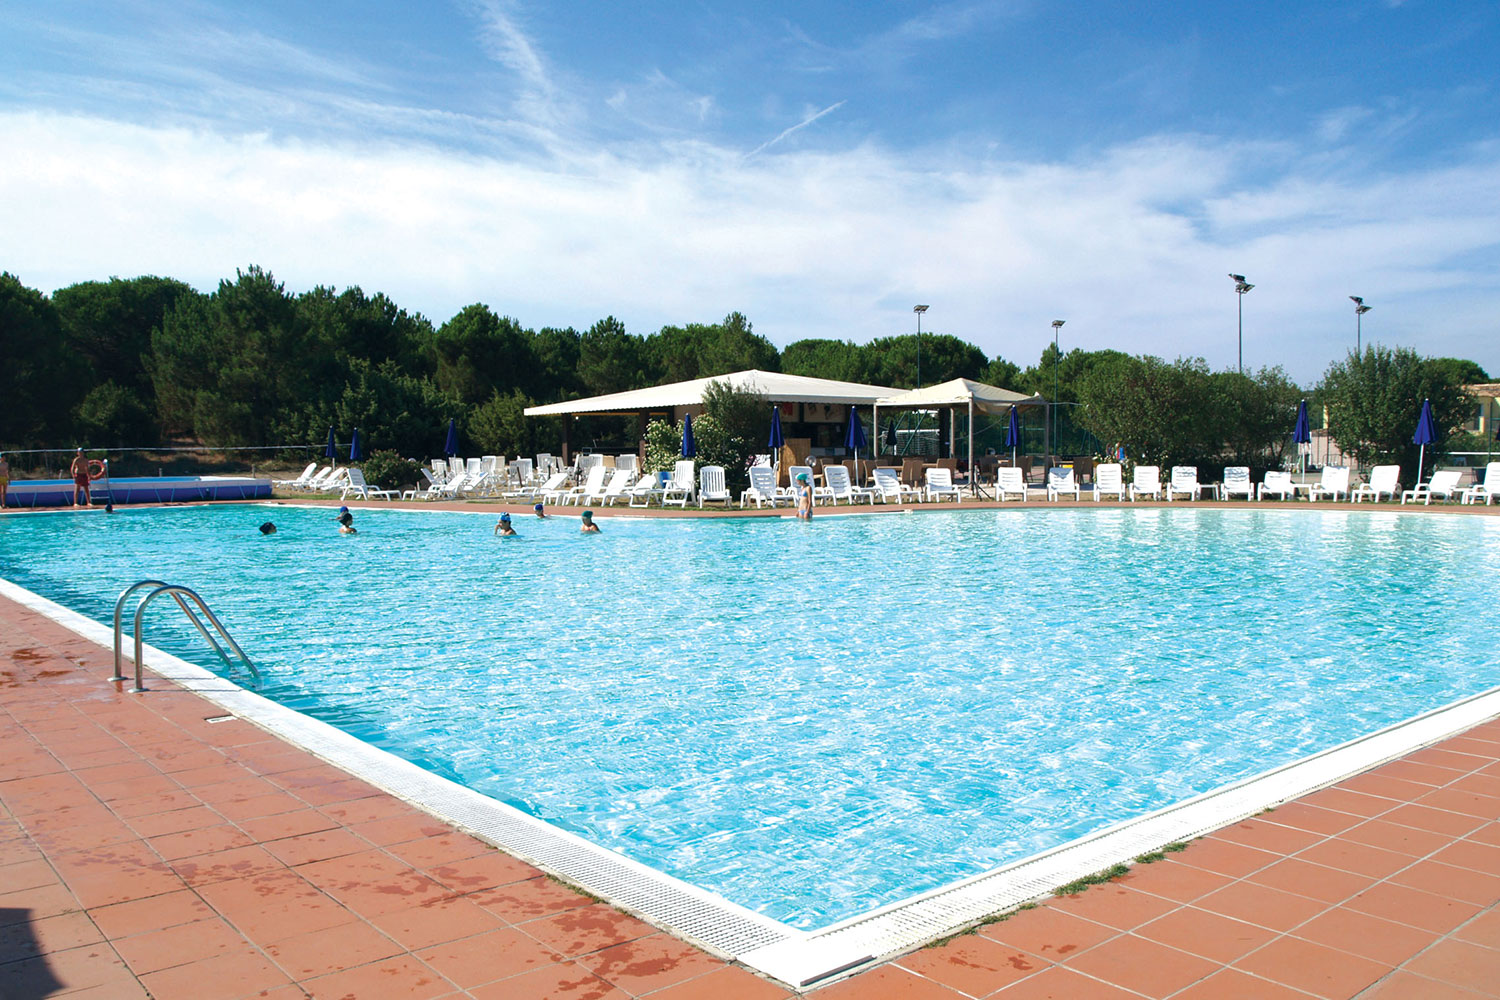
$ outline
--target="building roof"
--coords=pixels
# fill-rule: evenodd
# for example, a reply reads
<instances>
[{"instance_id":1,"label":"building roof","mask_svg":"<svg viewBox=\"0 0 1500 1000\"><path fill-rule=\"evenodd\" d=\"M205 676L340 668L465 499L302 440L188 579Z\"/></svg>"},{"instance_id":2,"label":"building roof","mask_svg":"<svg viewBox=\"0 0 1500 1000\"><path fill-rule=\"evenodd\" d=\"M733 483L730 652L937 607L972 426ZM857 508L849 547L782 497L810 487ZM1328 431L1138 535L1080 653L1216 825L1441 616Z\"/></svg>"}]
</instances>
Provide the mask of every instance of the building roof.
<instances>
[{"instance_id":1,"label":"building roof","mask_svg":"<svg viewBox=\"0 0 1500 1000\"><path fill-rule=\"evenodd\" d=\"M1466 392L1474 396L1500 396L1500 382L1492 382L1488 383L1480 383L1467 385L1463 387Z\"/></svg>"},{"instance_id":2,"label":"building roof","mask_svg":"<svg viewBox=\"0 0 1500 1000\"><path fill-rule=\"evenodd\" d=\"M1039 394L1027 395L965 378L958 378L946 382L884 397L877 401L879 406L910 409L915 408L966 405L972 402L977 409L991 413L1006 411L1013 405L1032 405L1046 402Z\"/></svg>"},{"instance_id":3,"label":"building roof","mask_svg":"<svg viewBox=\"0 0 1500 1000\"><path fill-rule=\"evenodd\" d=\"M526 416L585 414L621 414L702 405L705 388L712 382L725 382L738 389L760 392L773 402L834 403L848 405L872 405L878 399L898 394L901 390L891 387L869 385L755 370L748 370L635 390L530 407L523 410Z\"/></svg>"}]
</instances>

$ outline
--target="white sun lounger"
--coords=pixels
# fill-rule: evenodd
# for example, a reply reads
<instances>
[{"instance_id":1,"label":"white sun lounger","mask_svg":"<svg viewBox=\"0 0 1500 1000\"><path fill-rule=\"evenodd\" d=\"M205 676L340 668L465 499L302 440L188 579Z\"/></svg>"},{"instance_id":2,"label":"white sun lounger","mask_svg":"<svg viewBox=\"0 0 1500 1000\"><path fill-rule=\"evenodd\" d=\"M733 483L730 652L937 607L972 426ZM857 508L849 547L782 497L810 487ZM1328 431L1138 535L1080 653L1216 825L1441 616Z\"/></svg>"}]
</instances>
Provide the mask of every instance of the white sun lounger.
<instances>
[{"instance_id":1,"label":"white sun lounger","mask_svg":"<svg viewBox=\"0 0 1500 1000\"><path fill-rule=\"evenodd\" d=\"M945 497L951 497L956 503L961 502L961 489L953 483L952 472L948 469L939 467L925 469L925 500L932 502L939 502Z\"/></svg>"},{"instance_id":2,"label":"white sun lounger","mask_svg":"<svg viewBox=\"0 0 1500 1000\"><path fill-rule=\"evenodd\" d=\"M900 480L899 470L889 467L877 467L874 471L874 480L873 495L883 503L895 502L900 503L920 500L920 494L913 488L904 484Z\"/></svg>"},{"instance_id":3,"label":"white sun lounger","mask_svg":"<svg viewBox=\"0 0 1500 1000\"><path fill-rule=\"evenodd\" d=\"M1324 466L1321 473L1320 481L1312 486L1309 492L1309 498L1314 501L1325 495L1336 501L1341 497L1348 499L1350 472L1347 466Z\"/></svg>"},{"instance_id":4,"label":"white sun lounger","mask_svg":"<svg viewBox=\"0 0 1500 1000\"><path fill-rule=\"evenodd\" d=\"M1195 501L1200 500L1202 488L1198 481L1196 467L1180 466L1174 466L1171 471L1169 481L1164 491L1166 501L1172 501L1175 495L1181 494Z\"/></svg>"},{"instance_id":5,"label":"white sun lounger","mask_svg":"<svg viewBox=\"0 0 1500 1000\"><path fill-rule=\"evenodd\" d=\"M1081 491L1074 474L1074 469L1070 467L1053 467L1048 469L1046 486L1048 501L1055 501L1065 494L1071 494L1075 501L1081 499Z\"/></svg>"},{"instance_id":6,"label":"white sun lounger","mask_svg":"<svg viewBox=\"0 0 1500 1000\"><path fill-rule=\"evenodd\" d=\"M1455 470L1441 470L1434 472L1428 483L1418 484L1415 488L1401 492L1401 503L1421 501L1426 505L1430 505L1433 496L1440 496L1446 501L1451 501L1458 492L1458 485L1462 472Z\"/></svg>"},{"instance_id":7,"label":"white sun lounger","mask_svg":"<svg viewBox=\"0 0 1500 1000\"><path fill-rule=\"evenodd\" d=\"M317 463L313 462L308 465L299 476L292 479L277 480L273 480L273 485L299 489L305 487L317 468Z\"/></svg>"},{"instance_id":8,"label":"white sun lounger","mask_svg":"<svg viewBox=\"0 0 1500 1000\"><path fill-rule=\"evenodd\" d=\"M695 463L693 459L681 459L675 463L672 476L662 492L661 501L662 505L674 504L683 507L692 499L695 489Z\"/></svg>"},{"instance_id":9,"label":"white sun lounger","mask_svg":"<svg viewBox=\"0 0 1500 1000\"><path fill-rule=\"evenodd\" d=\"M749 487L742 492L739 505L742 509L748 501L753 501L758 509L765 503L775 508L785 501L777 489L775 479L775 471L770 465L754 465L749 470Z\"/></svg>"},{"instance_id":10,"label":"white sun lounger","mask_svg":"<svg viewBox=\"0 0 1500 1000\"><path fill-rule=\"evenodd\" d=\"M1225 467L1223 481L1221 488L1221 499L1229 500L1238 495L1243 495L1246 500L1253 500L1255 495L1255 488L1251 480L1249 467L1239 466L1235 467Z\"/></svg>"},{"instance_id":11,"label":"white sun lounger","mask_svg":"<svg viewBox=\"0 0 1500 1000\"><path fill-rule=\"evenodd\" d=\"M996 498L1002 502L1013 496L1018 497L1022 502L1026 502L1028 498L1028 491L1022 470L1017 467L999 467L996 471Z\"/></svg>"},{"instance_id":12,"label":"white sun lounger","mask_svg":"<svg viewBox=\"0 0 1500 1000\"><path fill-rule=\"evenodd\" d=\"M1114 495L1118 501L1126 500L1126 487L1123 481L1123 471L1120 463L1103 463L1094 468L1093 497L1096 502L1100 500L1103 495Z\"/></svg>"},{"instance_id":13,"label":"white sun lounger","mask_svg":"<svg viewBox=\"0 0 1500 1000\"><path fill-rule=\"evenodd\" d=\"M340 496L341 500L346 499L353 495L361 499L368 500L374 498L393 500L397 497L397 491L381 489L369 485L366 481L360 468L352 466L348 471L348 481Z\"/></svg>"},{"instance_id":14,"label":"white sun lounger","mask_svg":"<svg viewBox=\"0 0 1500 1000\"><path fill-rule=\"evenodd\" d=\"M861 500L868 500L873 506L874 496L873 490L853 485L848 468L842 465L825 466L824 474L825 482L836 505L841 499L851 504L857 503Z\"/></svg>"},{"instance_id":15,"label":"white sun lounger","mask_svg":"<svg viewBox=\"0 0 1500 1000\"><path fill-rule=\"evenodd\" d=\"M1267 495L1274 495L1283 500L1295 497L1295 490L1290 472L1273 470L1266 473L1263 482L1258 486L1257 500L1264 500Z\"/></svg>"},{"instance_id":16,"label":"white sun lounger","mask_svg":"<svg viewBox=\"0 0 1500 1000\"><path fill-rule=\"evenodd\" d=\"M604 488L606 469L601 463L590 465L584 482L562 493L557 500L559 504L565 506L581 500L586 497L602 494Z\"/></svg>"},{"instance_id":17,"label":"white sun lounger","mask_svg":"<svg viewBox=\"0 0 1500 1000\"><path fill-rule=\"evenodd\" d=\"M1128 490L1131 501L1135 501L1139 496L1148 496L1158 499L1163 497L1163 486L1160 480L1160 468L1156 466L1137 466L1134 470L1133 478Z\"/></svg>"},{"instance_id":18,"label":"white sun lounger","mask_svg":"<svg viewBox=\"0 0 1500 1000\"><path fill-rule=\"evenodd\" d=\"M597 501L605 506L612 506L614 500L623 497L636 478L630 470L623 470L617 468L611 471L607 484L598 492L585 495L581 502L587 504Z\"/></svg>"},{"instance_id":19,"label":"white sun lounger","mask_svg":"<svg viewBox=\"0 0 1500 1000\"><path fill-rule=\"evenodd\" d=\"M1496 496L1500 494L1500 462L1491 462L1487 464L1483 481L1463 490L1460 496L1460 503L1465 504L1475 504L1482 500L1486 506L1492 504Z\"/></svg>"},{"instance_id":20,"label":"white sun lounger","mask_svg":"<svg viewBox=\"0 0 1500 1000\"><path fill-rule=\"evenodd\" d=\"M632 507L648 507L653 498L659 499L664 490L657 472L648 472L642 474L631 488L628 494L628 505Z\"/></svg>"},{"instance_id":21,"label":"white sun lounger","mask_svg":"<svg viewBox=\"0 0 1500 1000\"><path fill-rule=\"evenodd\" d=\"M1378 502L1383 494L1388 499L1395 500L1400 490L1399 481L1400 465L1383 465L1372 468L1368 482L1360 485L1351 493L1352 502L1360 502L1367 497L1373 502Z\"/></svg>"}]
</instances>

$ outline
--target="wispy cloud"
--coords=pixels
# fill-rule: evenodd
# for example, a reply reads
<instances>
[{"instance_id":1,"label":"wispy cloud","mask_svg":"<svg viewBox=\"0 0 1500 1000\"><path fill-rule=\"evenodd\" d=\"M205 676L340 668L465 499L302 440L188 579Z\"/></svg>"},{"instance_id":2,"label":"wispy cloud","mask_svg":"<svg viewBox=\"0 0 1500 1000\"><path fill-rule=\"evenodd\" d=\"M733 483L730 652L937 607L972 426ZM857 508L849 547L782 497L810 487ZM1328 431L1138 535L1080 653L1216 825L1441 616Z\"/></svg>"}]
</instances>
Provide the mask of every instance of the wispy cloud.
<instances>
[{"instance_id":1,"label":"wispy cloud","mask_svg":"<svg viewBox=\"0 0 1500 1000\"><path fill-rule=\"evenodd\" d=\"M612 312L640 332L740 309L779 344L807 336L866 338L907 331L911 301L930 301L932 329L970 339L990 353L1029 363L1050 340L1049 320L1063 315L1075 346L1205 356L1216 366L1233 363L1235 304L1223 272L1250 274L1258 289L1245 304L1246 361L1285 364L1299 378L1312 379L1346 348L1347 293L1379 296L1366 336L1500 367L1490 314L1500 283L1494 265L1495 233L1500 231L1500 148L1470 149L1453 164L1378 177L1332 175L1277 148L1171 136L1111 148L1086 161L982 163L864 146L832 152L771 152L752 159L699 141L637 156L601 148L557 166L411 145L319 142L33 113L0 113L0 129L19 154L0 160L0 255L23 280L46 289L114 274L161 273L207 288L249 262L268 266L292 288L360 283L440 322L466 303L481 299L531 325L583 325Z\"/></svg>"},{"instance_id":2,"label":"wispy cloud","mask_svg":"<svg viewBox=\"0 0 1500 1000\"><path fill-rule=\"evenodd\" d=\"M795 124L785 129L771 139L763 143L748 153L746 157L753 157L840 108L848 101L841 100L812 114Z\"/></svg>"},{"instance_id":3,"label":"wispy cloud","mask_svg":"<svg viewBox=\"0 0 1500 1000\"><path fill-rule=\"evenodd\" d=\"M519 88L516 104L518 114L544 127L554 127L562 124L571 116L559 87L555 84L542 53L521 26L517 5L509 0L472 0L472 6L480 22L480 39L488 55L513 73Z\"/></svg>"}]
</instances>

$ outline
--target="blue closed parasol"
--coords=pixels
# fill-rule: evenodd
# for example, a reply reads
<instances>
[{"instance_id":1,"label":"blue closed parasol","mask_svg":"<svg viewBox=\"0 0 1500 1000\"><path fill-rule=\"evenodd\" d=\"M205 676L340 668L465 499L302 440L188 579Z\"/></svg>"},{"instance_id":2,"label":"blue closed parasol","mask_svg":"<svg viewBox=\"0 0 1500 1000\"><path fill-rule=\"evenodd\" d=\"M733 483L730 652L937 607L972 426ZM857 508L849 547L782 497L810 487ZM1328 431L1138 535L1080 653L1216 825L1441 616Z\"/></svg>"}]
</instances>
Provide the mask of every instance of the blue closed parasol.
<instances>
[{"instance_id":1,"label":"blue closed parasol","mask_svg":"<svg viewBox=\"0 0 1500 1000\"><path fill-rule=\"evenodd\" d=\"M349 456L351 462L361 461L363 457L360 441L360 433L358 428L354 428Z\"/></svg>"},{"instance_id":2,"label":"blue closed parasol","mask_svg":"<svg viewBox=\"0 0 1500 1000\"><path fill-rule=\"evenodd\" d=\"M854 453L855 463L854 474L857 482L859 478L859 451L868 445L867 439L856 407L851 406L846 437L846 447Z\"/></svg>"},{"instance_id":3,"label":"blue closed parasol","mask_svg":"<svg viewBox=\"0 0 1500 1000\"><path fill-rule=\"evenodd\" d=\"M693 458L697 452L693 434L691 415L684 416L681 447L681 453L683 458Z\"/></svg>"},{"instance_id":4,"label":"blue closed parasol","mask_svg":"<svg viewBox=\"0 0 1500 1000\"><path fill-rule=\"evenodd\" d=\"M1293 435L1294 441L1298 446L1311 442L1309 421L1307 411L1306 400L1300 400ZM1304 475L1305 473L1305 454L1299 446L1299 452L1301 457Z\"/></svg>"},{"instance_id":5,"label":"blue closed parasol","mask_svg":"<svg viewBox=\"0 0 1500 1000\"><path fill-rule=\"evenodd\" d=\"M325 457L332 459L336 456L336 445L334 428L330 426L324 453Z\"/></svg>"},{"instance_id":6,"label":"blue closed parasol","mask_svg":"<svg viewBox=\"0 0 1500 1000\"><path fill-rule=\"evenodd\" d=\"M1013 404L1010 409L1006 445L1012 449L1012 468L1016 463L1016 451L1021 439L1017 407Z\"/></svg>"},{"instance_id":7,"label":"blue closed parasol","mask_svg":"<svg viewBox=\"0 0 1500 1000\"><path fill-rule=\"evenodd\" d=\"M1416 428L1411 442L1419 445L1419 459L1416 482L1421 484L1422 468L1425 458L1425 446L1430 443L1436 443L1438 439L1429 399L1424 399Z\"/></svg>"},{"instance_id":8,"label":"blue closed parasol","mask_svg":"<svg viewBox=\"0 0 1500 1000\"><path fill-rule=\"evenodd\" d=\"M458 442L458 438L455 419L450 418L447 431L444 448L444 453L445 457L452 457L457 455L459 450Z\"/></svg>"}]
</instances>

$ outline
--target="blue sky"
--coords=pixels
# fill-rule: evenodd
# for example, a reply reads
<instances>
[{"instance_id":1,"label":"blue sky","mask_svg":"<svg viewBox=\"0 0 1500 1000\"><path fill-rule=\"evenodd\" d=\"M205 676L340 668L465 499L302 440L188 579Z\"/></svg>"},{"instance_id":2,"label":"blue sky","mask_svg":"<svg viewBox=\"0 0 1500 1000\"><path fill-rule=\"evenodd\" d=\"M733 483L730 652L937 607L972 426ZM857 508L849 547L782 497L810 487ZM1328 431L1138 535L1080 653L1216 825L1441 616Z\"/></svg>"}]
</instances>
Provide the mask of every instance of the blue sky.
<instances>
[{"instance_id":1,"label":"blue sky","mask_svg":"<svg viewBox=\"0 0 1500 1000\"><path fill-rule=\"evenodd\" d=\"M812 335L864 340L914 329L911 304L930 303L923 328L954 334L1025 365L1036 359L1062 317L1064 346L1205 357L1215 368L1236 364L1234 270L1258 286L1245 299L1245 365L1279 365L1308 383L1353 345L1353 293L1375 306L1363 323L1366 339L1474 359L1500 377L1496 300L1500 276L1500 7L1481 3L1381 2L1126 5L1112 2L547 4L485 0L409 3L0 2L0 142L0 267L45 290L106 275L169 274L206 289L248 263L268 267L292 289L358 283L438 322L478 300L529 325L585 325L612 312L637 333L741 310L778 345Z\"/></svg>"}]
</instances>

